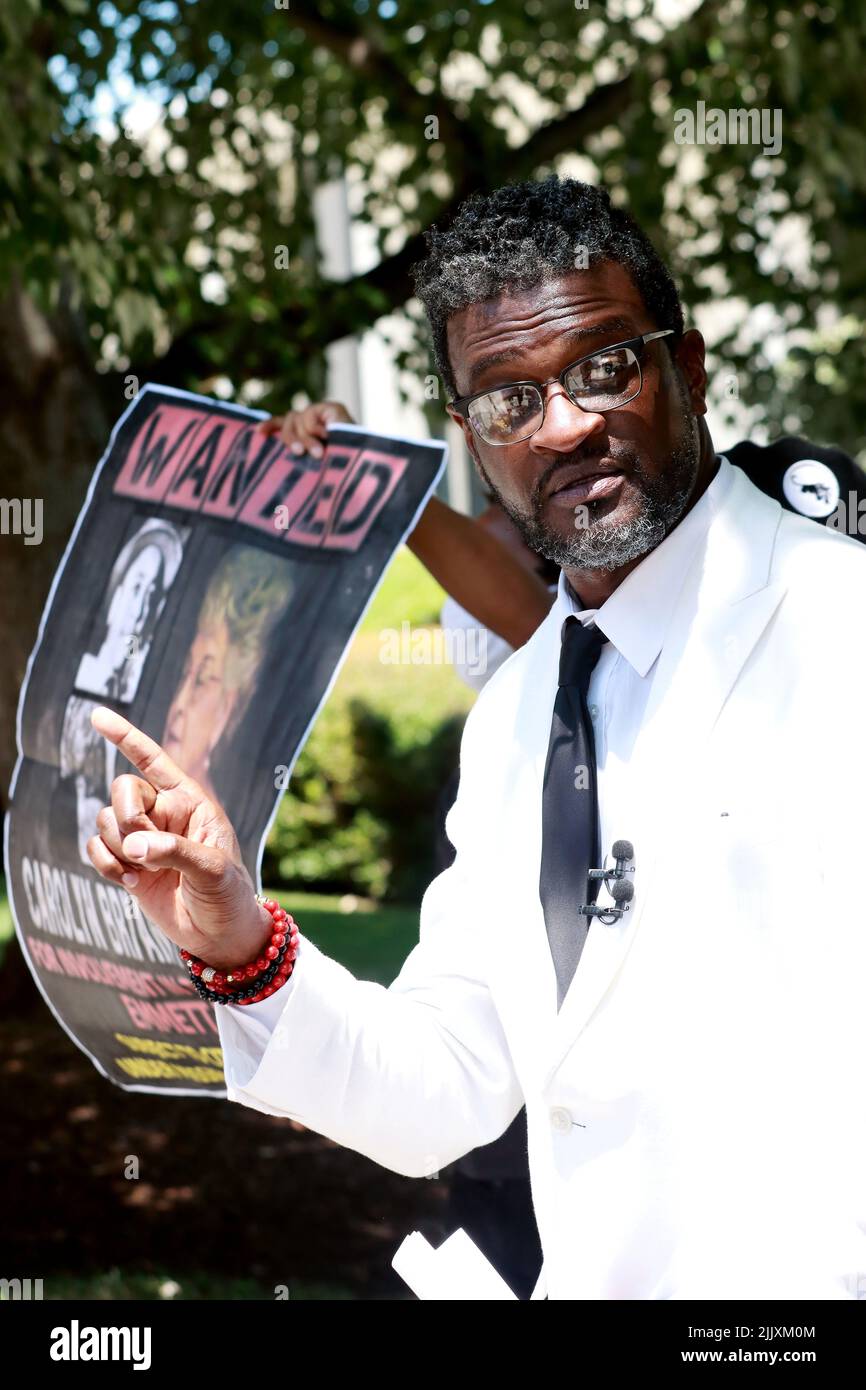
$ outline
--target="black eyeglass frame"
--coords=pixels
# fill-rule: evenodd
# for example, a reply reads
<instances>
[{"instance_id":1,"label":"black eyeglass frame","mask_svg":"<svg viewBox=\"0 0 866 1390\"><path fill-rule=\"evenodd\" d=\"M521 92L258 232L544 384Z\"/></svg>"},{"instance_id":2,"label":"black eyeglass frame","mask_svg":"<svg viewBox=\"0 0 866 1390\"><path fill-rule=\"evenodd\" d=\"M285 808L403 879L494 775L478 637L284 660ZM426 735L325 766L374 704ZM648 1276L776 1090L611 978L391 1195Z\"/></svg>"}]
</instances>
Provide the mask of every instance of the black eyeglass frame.
<instances>
[{"instance_id":1,"label":"black eyeglass frame","mask_svg":"<svg viewBox=\"0 0 866 1390\"><path fill-rule=\"evenodd\" d=\"M603 414L610 410L619 409L636 398L642 389L643 375L640 366L640 359L647 344L652 341L672 335L679 336L678 329L667 329L654 331L612 344L584 355L567 365L560 374L541 383L533 380L522 380L504 383L486 388L450 402L450 409L467 420L481 440L492 447L502 447L525 441L543 427L546 410L546 388L555 382L559 384L572 404L584 410L579 400L575 400L565 384L564 377L582 363L602 354L622 348L630 348L635 354L638 366L639 380L637 388L632 395L612 406L592 412ZM476 424L468 414L468 406L476 400L499 391L514 389L522 386L531 386L539 391L542 407L541 418L537 426L527 434L518 438L494 442L483 438Z\"/></svg>"}]
</instances>

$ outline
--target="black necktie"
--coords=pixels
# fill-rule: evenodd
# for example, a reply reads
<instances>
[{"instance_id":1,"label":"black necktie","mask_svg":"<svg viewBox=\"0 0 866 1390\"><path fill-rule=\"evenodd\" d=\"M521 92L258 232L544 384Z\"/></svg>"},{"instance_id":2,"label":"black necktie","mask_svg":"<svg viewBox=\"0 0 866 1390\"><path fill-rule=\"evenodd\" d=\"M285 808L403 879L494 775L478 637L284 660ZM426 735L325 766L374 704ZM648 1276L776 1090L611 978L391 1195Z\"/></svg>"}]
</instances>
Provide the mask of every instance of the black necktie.
<instances>
[{"instance_id":1,"label":"black necktie","mask_svg":"<svg viewBox=\"0 0 866 1390\"><path fill-rule=\"evenodd\" d=\"M540 895L557 981L557 1008L562 1002L575 972L588 931L589 919L579 914L578 908L595 900L598 881L588 881L589 869L599 867L599 838L597 776L594 737L586 701L590 678L606 638L597 627L584 627L574 615L566 619L560 658L559 688L555 699L543 788Z\"/></svg>"}]
</instances>

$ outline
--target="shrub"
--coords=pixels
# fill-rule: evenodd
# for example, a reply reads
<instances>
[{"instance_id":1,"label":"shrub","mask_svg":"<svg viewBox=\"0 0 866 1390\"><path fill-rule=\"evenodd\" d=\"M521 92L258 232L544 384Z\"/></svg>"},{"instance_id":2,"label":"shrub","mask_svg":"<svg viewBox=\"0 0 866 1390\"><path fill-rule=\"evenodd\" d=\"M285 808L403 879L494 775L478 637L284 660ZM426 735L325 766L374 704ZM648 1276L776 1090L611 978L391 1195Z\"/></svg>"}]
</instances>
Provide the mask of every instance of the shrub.
<instances>
[{"instance_id":1,"label":"shrub","mask_svg":"<svg viewBox=\"0 0 866 1390\"><path fill-rule=\"evenodd\" d=\"M379 899L417 901L432 877L437 805L443 789L458 763L463 714L457 713L432 721L424 736L406 743L398 714L378 709L358 698L325 709L296 765L290 788L281 803L264 855L263 879L324 892L351 892Z\"/></svg>"}]
</instances>

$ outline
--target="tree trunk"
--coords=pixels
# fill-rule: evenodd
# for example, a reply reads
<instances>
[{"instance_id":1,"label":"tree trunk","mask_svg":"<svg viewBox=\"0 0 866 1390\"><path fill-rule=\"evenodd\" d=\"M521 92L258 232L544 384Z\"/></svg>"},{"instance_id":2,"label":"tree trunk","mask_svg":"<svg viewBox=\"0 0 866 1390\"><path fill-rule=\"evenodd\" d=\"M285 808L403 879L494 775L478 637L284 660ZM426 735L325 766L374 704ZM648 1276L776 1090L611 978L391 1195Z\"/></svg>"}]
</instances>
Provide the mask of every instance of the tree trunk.
<instances>
[{"instance_id":1,"label":"tree trunk","mask_svg":"<svg viewBox=\"0 0 866 1390\"><path fill-rule=\"evenodd\" d=\"M0 534L0 808L5 813L11 776L17 755L16 718L18 698L28 659L36 639L40 616L57 566L86 493L88 482L108 437L110 420L79 322L66 302L48 318L17 284L0 301L0 495L3 499L42 500L42 540L26 544L23 534ZM32 992L23 988L28 978L16 940L6 950L0 984L0 998L8 1006L11 995L32 1002Z\"/></svg>"}]
</instances>

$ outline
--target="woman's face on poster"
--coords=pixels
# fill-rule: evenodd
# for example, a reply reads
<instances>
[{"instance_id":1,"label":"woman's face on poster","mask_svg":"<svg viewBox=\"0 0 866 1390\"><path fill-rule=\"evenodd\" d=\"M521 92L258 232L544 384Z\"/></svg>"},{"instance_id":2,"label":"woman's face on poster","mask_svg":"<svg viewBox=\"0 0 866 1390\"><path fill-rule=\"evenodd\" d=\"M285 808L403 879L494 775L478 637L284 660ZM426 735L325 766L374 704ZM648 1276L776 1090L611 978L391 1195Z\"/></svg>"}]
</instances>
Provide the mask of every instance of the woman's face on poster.
<instances>
[{"instance_id":1,"label":"woman's face on poster","mask_svg":"<svg viewBox=\"0 0 866 1390\"><path fill-rule=\"evenodd\" d=\"M108 616L108 629L127 637L141 635L146 625L148 615L151 611L154 592L161 574L162 566L162 555L158 546L148 545L137 555L126 571L112 599Z\"/></svg>"},{"instance_id":2,"label":"woman's face on poster","mask_svg":"<svg viewBox=\"0 0 866 1390\"><path fill-rule=\"evenodd\" d=\"M229 646L229 634L225 622L217 622L207 628L199 628L192 644L176 691L167 715L164 735L161 741L166 750L184 771L198 779L206 769L211 752L219 741L234 708L238 692L228 690L225 684L225 669Z\"/></svg>"}]
</instances>

